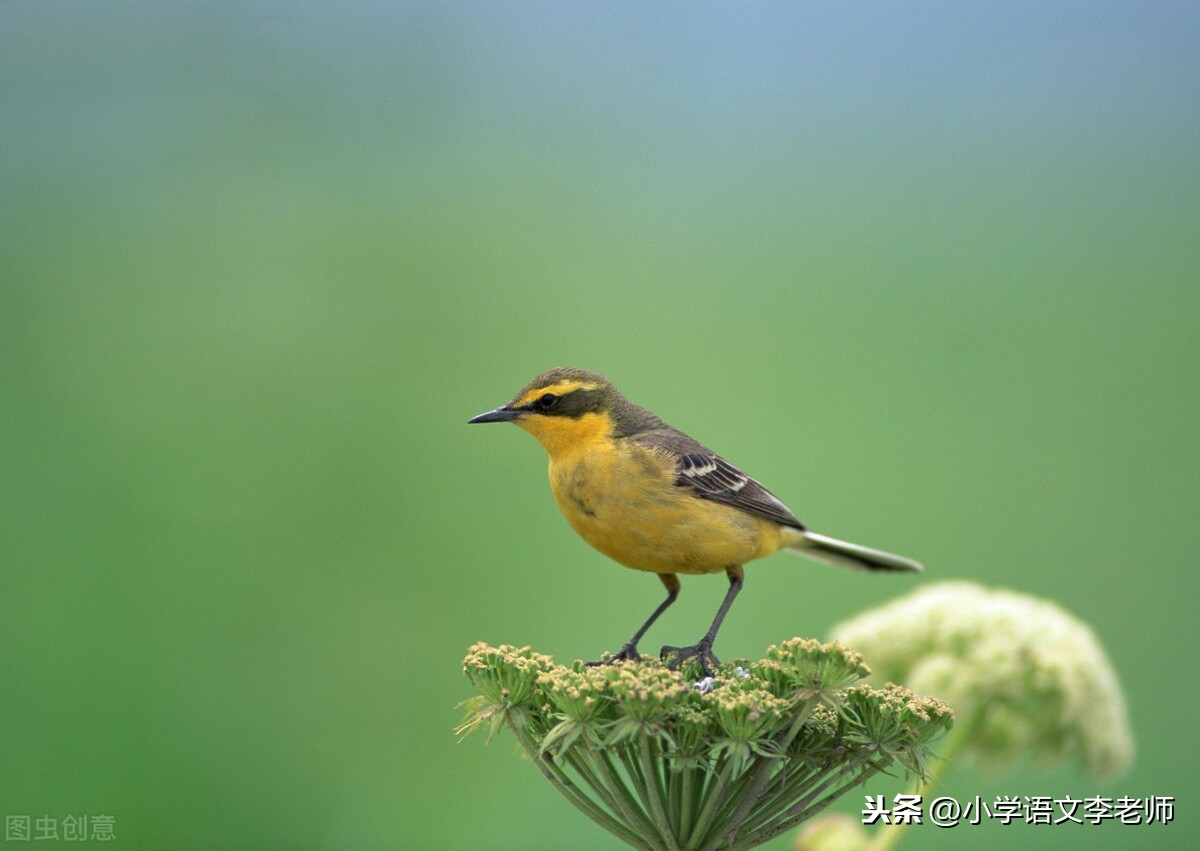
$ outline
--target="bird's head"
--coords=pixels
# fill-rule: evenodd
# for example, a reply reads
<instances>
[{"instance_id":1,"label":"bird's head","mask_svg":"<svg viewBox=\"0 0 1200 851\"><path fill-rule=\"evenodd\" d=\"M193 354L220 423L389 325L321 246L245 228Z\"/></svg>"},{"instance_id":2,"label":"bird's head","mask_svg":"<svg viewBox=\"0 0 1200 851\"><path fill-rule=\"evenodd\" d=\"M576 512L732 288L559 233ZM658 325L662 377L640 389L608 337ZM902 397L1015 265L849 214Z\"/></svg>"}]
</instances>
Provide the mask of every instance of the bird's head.
<instances>
[{"instance_id":1,"label":"bird's head","mask_svg":"<svg viewBox=\"0 0 1200 851\"><path fill-rule=\"evenodd\" d=\"M535 436L552 455L583 445L586 441L619 432L634 406L601 374L580 369L561 367L545 372L533 379L507 404L474 417L468 423L512 422Z\"/></svg>"}]
</instances>

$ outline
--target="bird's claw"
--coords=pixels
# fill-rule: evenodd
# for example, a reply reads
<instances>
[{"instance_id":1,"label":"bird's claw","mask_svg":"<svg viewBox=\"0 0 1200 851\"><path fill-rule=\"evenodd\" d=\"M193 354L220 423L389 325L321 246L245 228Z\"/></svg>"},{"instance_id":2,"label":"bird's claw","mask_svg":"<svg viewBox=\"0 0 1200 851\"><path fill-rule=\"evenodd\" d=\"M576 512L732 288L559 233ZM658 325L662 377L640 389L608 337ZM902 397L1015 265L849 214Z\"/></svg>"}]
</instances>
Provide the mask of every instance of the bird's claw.
<instances>
[{"instance_id":1,"label":"bird's claw","mask_svg":"<svg viewBox=\"0 0 1200 851\"><path fill-rule=\"evenodd\" d=\"M661 648L660 657L664 659L674 653L674 657L667 665L668 669L675 670L686 660L695 658L698 662L705 677L713 677L714 668L720 665L720 661L713 652L711 642L703 640L695 645L685 647L665 646Z\"/></svg>"},{"instance_id":2,"label":"bird's claw","mask_svg":"<svg viewBox=\"0 0 1200 851\"><path fill-rule=\"evenodd\" d=\"M641 655L635 644L627 642L617 653L606 659L588 662L584 665L588 667L596 667L608 665L624 661L641 661Z\"/></svg>"}]
</instances>

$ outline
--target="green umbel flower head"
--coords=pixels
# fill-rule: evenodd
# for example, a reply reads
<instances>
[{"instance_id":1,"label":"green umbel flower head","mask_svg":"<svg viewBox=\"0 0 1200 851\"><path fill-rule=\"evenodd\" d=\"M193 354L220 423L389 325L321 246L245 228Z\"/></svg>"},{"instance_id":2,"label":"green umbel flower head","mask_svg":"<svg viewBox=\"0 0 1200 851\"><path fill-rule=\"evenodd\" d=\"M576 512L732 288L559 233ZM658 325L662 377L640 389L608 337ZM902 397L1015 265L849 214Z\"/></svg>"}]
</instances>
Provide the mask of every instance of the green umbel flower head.
<instances>
[{"instance_id":1,"label":"green umbel flower head","mask_svg":"<svg viewBox=\"0 0 1200 851\"><path fill-rule=\"evenodd\" d=\"M472 646L463 668L481 694L464 705L470 712L460 731L508 725L541 771L572 805L625 842L637 848L748 849L800 824L869 777L894 765L921 773L930 740L950 726L950 711L936 699L918 698L898 687L881 690L852 686L870 673L858 654L839 645L794 638L768 650L767 658L744 666L721 665L701 691L685 675L649 658L592 668L559 666L528 648Z\"/></svg>"}]
</instances>

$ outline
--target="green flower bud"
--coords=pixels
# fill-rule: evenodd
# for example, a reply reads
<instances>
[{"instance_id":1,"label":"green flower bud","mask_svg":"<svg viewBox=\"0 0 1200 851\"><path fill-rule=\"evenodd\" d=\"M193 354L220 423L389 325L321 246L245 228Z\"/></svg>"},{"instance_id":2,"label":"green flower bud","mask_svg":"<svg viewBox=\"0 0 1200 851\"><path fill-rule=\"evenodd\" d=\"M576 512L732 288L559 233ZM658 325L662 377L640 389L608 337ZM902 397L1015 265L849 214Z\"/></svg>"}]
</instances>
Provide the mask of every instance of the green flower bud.
<instances>
[{"instance_id":1,"label":"green flower bud","mask_svg":"<svg viewBox=\"0 0 1200 851\"><path fill-rule=\"evenodd\" d=\"M463 661L463 671L487 700L494 704L504 706L521 706L531 701L539 674L552 668L553 658L532 651L530 647L517 648L507 644L495 649L481 642L472 646Z\"/></svg>"},{"instance_id":2,"label":"green flower bud","mask_svg":"<svg viewBox=\"0 0 1200 851\"><path fill-rule=\"evenodd\" d=\"M752 672L765 681L776 695L794 702L815 698L823 702L833 701L839 690L870 675L871 671L859 653L836 644L823 644L813 639L794 638L768 648L767 658L751 666Z\"/></svg>"}]
</instances>

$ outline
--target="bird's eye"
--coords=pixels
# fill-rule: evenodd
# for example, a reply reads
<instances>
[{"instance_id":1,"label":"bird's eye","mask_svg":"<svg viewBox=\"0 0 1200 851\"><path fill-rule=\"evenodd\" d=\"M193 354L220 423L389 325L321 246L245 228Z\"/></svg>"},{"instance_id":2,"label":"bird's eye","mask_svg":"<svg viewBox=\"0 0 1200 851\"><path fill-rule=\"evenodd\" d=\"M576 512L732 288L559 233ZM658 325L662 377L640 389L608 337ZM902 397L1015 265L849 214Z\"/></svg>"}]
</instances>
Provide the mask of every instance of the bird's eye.
<instances>
[{"instance_id":1,"label":"bird's eye","mask_svg":"<svg viewBox=\"0 0 1200 851\"><path fill-rule=\"evenodd\" d=\"M536 404L539 410L546 411L553 409L557 404L559 400L559 397L551 393L546 393L539 398Z\"/></svg>"}]
</instances>

